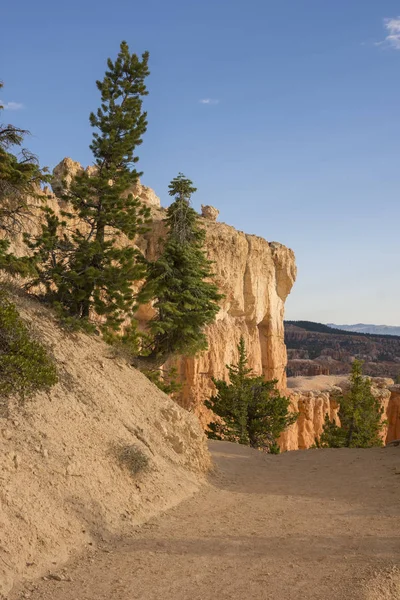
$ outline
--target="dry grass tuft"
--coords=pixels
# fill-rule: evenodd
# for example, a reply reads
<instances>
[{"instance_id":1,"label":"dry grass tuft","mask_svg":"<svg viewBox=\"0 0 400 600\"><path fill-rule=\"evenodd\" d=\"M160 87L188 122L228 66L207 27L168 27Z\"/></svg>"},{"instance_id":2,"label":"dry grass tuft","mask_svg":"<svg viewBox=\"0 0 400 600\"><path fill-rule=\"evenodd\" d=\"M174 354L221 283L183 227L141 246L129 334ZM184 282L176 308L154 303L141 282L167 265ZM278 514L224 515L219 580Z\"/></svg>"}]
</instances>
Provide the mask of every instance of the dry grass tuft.
<instances>
[{"instance_id":1,"label":"dry grass tuft","mask_svg":"<svg viewBox=\"0 0 400 600\"><path fill-rule=\"evenodd\" d=\"M118 446L116 449L116 454L118 461L120 465L128 469L131 475L135 476L142 472L149 470L150 464L150 460L148 456L136 445L129 445L127 446Z\"/></svg>"}]
</instances>

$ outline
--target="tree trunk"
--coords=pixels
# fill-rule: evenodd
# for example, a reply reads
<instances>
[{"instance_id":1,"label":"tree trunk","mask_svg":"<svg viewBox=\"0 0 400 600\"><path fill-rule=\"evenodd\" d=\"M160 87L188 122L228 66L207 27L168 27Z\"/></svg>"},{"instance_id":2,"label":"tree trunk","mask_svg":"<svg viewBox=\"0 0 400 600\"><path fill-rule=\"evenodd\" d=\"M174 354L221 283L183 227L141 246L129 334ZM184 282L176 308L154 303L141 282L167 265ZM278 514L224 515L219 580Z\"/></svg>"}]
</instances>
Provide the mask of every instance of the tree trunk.
<instances>
[{"instance_id":1,"label":"tree trunk","mask_svg":"<svg viewBox=\"0 0 400 600\"><path fill-rule=\"evenodd\" d=\"M95 286L93 283L91 286L87 286L85 292L85 297L80 304L81 308L80 318L84 318L88 319L90 315L90 310L92 303L92 297L94 290ZM95 238L97 242L99 242L101 250L103 248L105 237L105 226L101 224L97 226ZM101 251L94 255L89 266L93 266L100 271L102 267L102 261L103 255L102 251Z\"/></svg>"},{"instance_id":2,"label":"tree trunk","mask_svg":"<svg viewBox=\"0 0 400 600\"><path fill-rule=\"evenodd\" d=\"M353 417L350 425L349 430L346 441L346 447L350 447L350 446L354 432L354 417Z\"/></svg>"}]
</instances>

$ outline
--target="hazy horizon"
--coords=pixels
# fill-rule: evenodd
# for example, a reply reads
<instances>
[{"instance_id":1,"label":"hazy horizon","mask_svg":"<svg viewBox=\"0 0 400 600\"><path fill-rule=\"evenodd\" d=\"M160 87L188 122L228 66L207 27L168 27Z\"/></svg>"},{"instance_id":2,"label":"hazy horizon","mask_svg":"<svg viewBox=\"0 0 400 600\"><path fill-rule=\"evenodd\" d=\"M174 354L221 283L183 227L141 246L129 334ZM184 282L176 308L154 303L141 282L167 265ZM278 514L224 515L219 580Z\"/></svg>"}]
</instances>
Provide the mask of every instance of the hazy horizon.
<instances>
[{"instance_id":1,"label":"hazy horizon","mask_svg":"<svg viewBox=\"0 0 400 600\"><path fill-rule=\"evenodd\" d=\"M393 1L353 0L326 4L315 0L270 2L262 0L205 1L191 4L184 0L149 0L141 5L119 0L110 5L103 0L57 4L41 0L34 4L24 1L8 5L4 10L0 50L3 60L0 77L5 83L0 97L6 108L1 119L31 130L32 136L25 144L40 157L41 164L53 167L66 155L86 165L91 163L89 113L100 104L95 82L104 75L107 57L116 57L121 39L126 39L134 53L150 50L149 96L144 100L150 126L138 151L144 184L153 187L165 206L169 201L167 184L180 170L193 180L199 191L194 197L194 207L209 203L220 209L220 220L241 229L287 245L295 251L299 277L287 302L286 318L338 323L400 324L398 305L400 282L396 276L400 255L398 239L400 176L398 143L400 128L398 113L400 89L400 5ZM16 43L14 31L18 31L24 44Z\"/></svg>"}]
</instances>

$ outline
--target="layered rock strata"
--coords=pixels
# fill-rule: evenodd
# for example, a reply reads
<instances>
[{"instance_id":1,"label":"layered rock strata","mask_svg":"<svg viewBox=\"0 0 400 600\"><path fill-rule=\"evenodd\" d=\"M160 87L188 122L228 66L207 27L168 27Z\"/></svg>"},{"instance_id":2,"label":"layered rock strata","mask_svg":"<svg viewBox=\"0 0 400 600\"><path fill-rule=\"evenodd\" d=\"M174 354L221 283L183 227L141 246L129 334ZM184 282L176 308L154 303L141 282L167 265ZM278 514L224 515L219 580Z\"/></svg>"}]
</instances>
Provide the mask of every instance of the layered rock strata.
<instances>
[{"instance_id":1,"label":"layered rock strata","mask_svg":"<svg viewBox=\"0 0 400 600\"><path fill-rule=\"evenodd\" d=\"M338 415L339 407L337 397L348 389L348 379L339 377L335 378L327 377L326 381L331 380L326 385L325 389L303 389L289 388L287 392L291 399L294 410L300 413L297 422L288 429L280 438L280 445L282 450L293 450L310 448L321 435L326 415L332 420L340 423ZM387 378L372 378L372 392L380 401L383 407L382 441L387 443L400 438L400 386L393 386L393 380ZM324 376L308 378L309 386L323 387ZM296 385L296 378L290 378L290 385Z\"/></svg>"}]
</instances>

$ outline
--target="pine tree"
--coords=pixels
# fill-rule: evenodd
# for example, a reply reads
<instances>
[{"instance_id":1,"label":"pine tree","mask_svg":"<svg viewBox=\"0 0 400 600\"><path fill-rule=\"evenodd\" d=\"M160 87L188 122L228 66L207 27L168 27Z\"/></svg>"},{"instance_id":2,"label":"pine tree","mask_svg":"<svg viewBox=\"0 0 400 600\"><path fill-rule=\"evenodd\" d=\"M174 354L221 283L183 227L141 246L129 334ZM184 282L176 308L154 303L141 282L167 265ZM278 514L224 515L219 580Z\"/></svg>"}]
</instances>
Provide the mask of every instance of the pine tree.
<instances>
[{"instance_id":1,"label":"pine tree","mask_svg":"<svg viewBox=\"0 0 400 600\"><path fill-rule=\"evenodd\" d=\"M30 202L34 199L42 198L40 184L47 181L46 169L41 169L37 159L31 152L21 146L29 132L10 124L0 124L0 231L4 237L0 242L0 268L13 273L25 274L28 264L25 260L16 258L13 254L8 252L11 239L22 232L25 222L31 211ZM15 154L12 149L19 149L19 153ZM4 86L0 81L0 89ZM1 111L4 106L0 106Z\"/></svg>"},{"instance_id":2,"label":"pine tree","mask_svg":"<svg viewBox=\"0 0 400 600\"><path fill-rule=\"evenodd\" d=\"M161 365L172 355L192 355L207 348L207 340L204 331L205 326L213 322L219 309L218 302L222 297L217 287L211 280L213 275L210 261L206 257L204 249L205 231L199 225L199 216L190 204L191 195L197 190L190 180L180 174L169 184L169 193L175 199L168 209L165 221L167 232L165 243L161 257L149 266L148 277L141 294L141 299L155 298L154 307L156 315L149 325L150 341L148 359Z\"/></svg>"},{"instance_id":3,"label":"pine tree","mask_svg":"<svg viewBox=\"0 0 400 600\"><path fill-rule=\"evenodd\" d=\"M254 376L248 366L248 360L243 336L238 345L239 362L227 365L229 382L213 379L217 392L213 397L206 401L205 405L221 418L221 421L210 422L208 436L214 439L222 439L250 446L254 448L263 448L272 453L279 453L278 439L282 432L297 420L297 413L289 412L290 402L289 398L281 396L276 387L276 381L265 381L262 376Z\"/></svg>"},{"instance_id":4,"label":"pine tree","mask_svg":"<svg viewBox=\"0 0 400 600\"><path fill-rule=\"evenodd\" d=\"M0 124L0 228L12 235L19 233L22 227L20 220L28 213L29 208L28 203L30 198L37 197L40 190L40 184L48 179L45 169L40 168L37 158L28 150L22 147L25 138L30 132L10 124ZM13 148L21 150L19 155L10 152ZM0 81L0 90L4 87ZM0 111L4 109L0 104Z\"/></svg>"},{"instance_id":5,"label":"pine tree","mask_svg":"<svg viewBox=\"0 0 400 600\"><path fill-rule=\"evenodd\" d=\"M31 245L35 255L38 277L32 284L45 283L49 298L60 305L72 318L87 320L92 313L106 317L108 325L117 328L134 303L132 284L143 278L145 271L144 263L139 252L130 245L122 242L121 234L132 240L136 235L145 231L145 224L149 218L149 209L127 192L141 174L135 168L138 158L135 154L136 147L142 143L142 137L147 127L147 115L142 109L142 99L147 93L144 79L149 75L147 51L143 54L141 60L135 54L131 54L126 42L122 42L118 56L115 62L108 58L108 68L102 81L96 81L101 95L101 104L97 112L90 115L90 124L95 130L91 147L95 161L95 169L90 173L83 171L75 177L64 199L69 202L70 210L61 217L48 210L41 235Z\"/></svg>"},{"instance_id":6,"label":"pine tree","mask_svg":"<svg viewBox=\"0 0 400 600\"><path fill-rule=\"evenodd\" d=\"M383 445L380 433L384 423L382 419L383 409L379 401L372 393L370 380L362 375L362 362L355 360L353 364L350 379L350 388L348 392L338 397L340 426L326 416L322 435L319 442L322 447L345 447L352 448L356 447L365 448Z\"/></svg>"}]
</instances>

